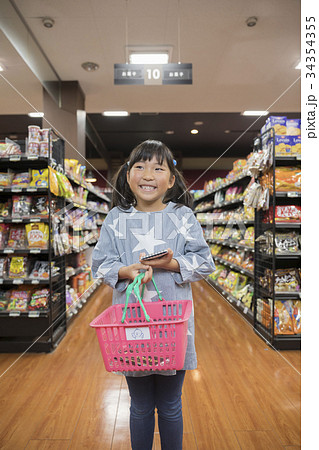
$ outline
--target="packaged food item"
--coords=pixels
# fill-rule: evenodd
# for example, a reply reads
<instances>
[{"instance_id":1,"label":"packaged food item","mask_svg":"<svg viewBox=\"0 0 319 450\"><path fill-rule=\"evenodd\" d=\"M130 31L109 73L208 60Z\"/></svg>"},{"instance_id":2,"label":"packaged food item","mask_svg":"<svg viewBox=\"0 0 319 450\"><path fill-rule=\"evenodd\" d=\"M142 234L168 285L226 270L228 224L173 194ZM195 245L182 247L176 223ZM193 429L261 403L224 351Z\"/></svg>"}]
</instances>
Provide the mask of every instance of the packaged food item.
<instances>
[{"instance_id":1,"label":"packaged food item","mask_svg":"<svg viewBox=\"0 0 319 450\"><path fill-rule=\"evenodd\" d=\"M43 223L39 222L41 223L35 223L27 224L25 227L27 236L27 240L29 248L34 248L45 249L48 247L49 233L49 229L48 224Z\"/></svg>"},{"instance_id":2,"label":"packaged food item","mask_svg":"<svg viewBox=\"0 0 319 450\"><path fill-rule=\"evenodd\" d=\"M30 274L30 278L34 278L47 279L49 278L49 262L47 261L36 261L32 270Z\"/></svg>"},{"instance_id":3,"label":"packaged food item","mask_svg":"<svg viewBox=\"0 0 319 450\"><path fill-rule=\"evenodd\" d=\"M12 291L11 291L9 303L7 309L9 310L26 311L28 306L28 300L29 302L31 292L27 290L14 290Z\"/></svg>"},{"instance_id":4,"label":"packaged food item","mask_svg":"<svg viewBox=\"0 0 319 450\"><path fill-rule=\"evenodd\" d=\"M300 168L291 166L293 167L277 167L275 170L275 187L277 192L284 192L291 191L300 192L301 188L301 172Z\"/></svg>"},{"instance_id":5,"label":"packaged food item","mask_svg":"<svg viewBox=\"0 0 319 450\"><path fill-rule=\"evenodd\" d=\"M7 258L5 257L0 257L0 278L4 278L6 274Z\"/></svg>"},{"instance_id":6,"label":"packaged food item","mask_svg":"<svg viewBox=\"0 0 319 450\"><path fill-rule=\"evenodd\" d=\"M289 335L294 334L293 316L292 301L288 300L284 301L276 300L274 310L274 327L275 327L274 331L275 335L281 334L285 335L287 334Z\"/></svg>"},{"instance_id":7,"label":"packaged food item","mask_svg":"<svg viewBox=\"0 0 319 450\"><path fill-rule=\"evenodd\" d=\"M28 141L39 142L40 142L41 138L41 133L40 128L39 126L31 125L29 126L28 127Z\"/></svg>"},{"instance_id":8,"label":"packaged food item","mask_svg":"<svg viewBox=\"0 0 319 450\"><path fill-rule=\"evenodd\" d=\"M40 142L40 144L39 153L41 157L45 157L48 158L49 156L49 142Z\"/></svg>"},{"instance_id":9,"label":"packaged food item","mask_svg":"<svg viewBox=\"0 0 319 450\"><path fill-rule=\"evenodd\" d=\"M292 136L290 137L291 141L291 155L294 156L301 156L301 136L299 135L297 136Z\"/></svg>"},{"instance_id":10,"label":"packaged food item","mask_svg":"<svg viewBox=\"0 0 319 450\"><path fill-rule=\"evenodd\" d=\"M29 172L24 172L22 173L18 173L14 174L12 181L12 187L18 187L25 188L29 186L30 182L30 176Z\"/></svg>"},{"instance_id":11,"label":"packaged food item","mask_svg":"<svg viewBox=\"0 0 319 450\"><path fill-rule=\"evenodd\" d=\"M278 254L283 253L287 254L292 253L296 253L300 251L299 241L299 237L297 233L293 232L289 232L291 233L276 233L275 238L275 253Z\"/></svg>"},{"instance_id":12,"label":"packaged food item","mask_svg":"<svg viewBox=\"0 0 319 450\"><path fill-rule=\"evenodd\" d=\"M14 173L10 173L2 172L0 174L0 187L10 187L12 182L13 174Z\"/></svg>"},{"instance_id":13,"label":"packaged food item","mask_svg":"<svg viewBox=\"0 0 319 450\"><path fill-rule=\"evenodd\" d=\"M40 143L36 141L28 141L27 150L27 154L30 156L39 156L40 152Z\"/></svg>"},{"instance_id":14,"label":"packaged food item","mask_svg":"<svg viewBox=\"0 0 319 450\"><path fill-rule=\"evenodd\" d=\"M48 197L46 196L33 196L32 199L30 212L32 216L44 217L48 217L49 215L49 204Z\"/></svg>"},{"instance_id":15,"label":"packaged food item","mask_svg":"<svg viewBox=\"0 0 319 450\"><path fill-rule=\"evenodd\" d=\"M48 309L49 299L49 291L46 287L45 289L35 290L37 291L33 292L29 303L28 309L31 310L44 310Z\"/></svg>"},{"instance_id":16,"label":"packaged food item","mask_svg":"<svg viewBox=\"0 0 319 450\"><path fill-rule=\"evenodd\" d=\"M6 146L4 154L1 156L5 156L8 157L12 155L21 155L22 153L20 146L15 142L11 140L8 138L5 139Z\"/></svg>"},{"instance_id":17,"label":"packaged food item","mask_svg":"<svg viewBox=\"0 0 319 450\"><path fill-rule=\"evenodd\" d=\"M8 291L0 291L0 311L5 311L7 309L9 300L9 296Z\"/></svg>"},{"instance_id":18,"label":"packaged food item","mask_svg":"<svg viewBox=\"0 0 319 450\"><path fill-rule=\"evenodd\" d=\"M12 257L10 258L9 267L9 278L25 278L27 275L27 258L25 257L20 256L18 257Z\"/></svg>"},{"instance_id":19,"label":"packaged food item","mask_svg":"<svg viewBox=\"0 0 319 450\"><path fill-rule=\"evenodd\" d=\"M26 218L30 216L31 198L31 196L13 196L12 198L13 202L12 209L12 217L15 217Z\"/></svg>"},{"instance_id":20,"label":"packaged food item","mask_svg":"<svg viewBox=\"0 0 319 450\"><path fill-rule=\"evenodd\" d=\"M54 195L59 196L60 194L59 186L57 177L57 173L53 168L49 166L50 185L50 190Z\"/></svg>"},{"instance_id":21,"label":"packaged food item","mask_svg":"<svg viewBox=\"0 0 319 450\"><path fill-rule=\"evenodd\" d=\"M230 271L227 276L223 284L225 289L229 292L232 292L236 290L239 280L239 273L234 271Z\"/></svg>"},{"instance_id":22,"label":"packaged food item","mask_svg":"<svg viewBox=\"0 0 319 450\"><path fill-rule=\"evenodd\" d=\"M14 226L10 226L7 246L10 248L17 249L21 249L25 248L25 240L26 236L25 229L23 226L13 225Z\"/></svg>"},{"instance_id":23,"label":"packaged food item","mask_svg":"<svg viewBox=\"0 0 319 450\"><path fill-rule=\"evenodd\" d=\"M9 225L7 224L0 223L0 247L2 250L5 246L7 242L9 230Z\"/></svg>"},{"instance_id":24,"label":"packaged food item","mask_svg":"<svg viewBox=\"0 0 319 450\"><path fill-rule=\"evenodd\" d=\"M287 119L286 122L286 134L292 136L297 136L301 134L301 119Z\"/></svg>"},{"instance_id":25,"label":"packaged food item","mask_svg":"<svg viewBox=\"0 0 319 450\"><path fill-rule=\"evenodd\" d=\"M275 287L275 293L286 292L299 292L301 288L301 283L298 270L295 268L288 268L284 269L277 269L275 272L275 277L274 281Z\"/></svg>"},{"instance_id":26,"label":"packaged food item","mask_svg":"<svg viewBox=\"0 0 319 450\"><path fill-rule=\"evenodd\" d=\"M266 121L266 129L273 128L274 128L276 136L277 135L287 135L286 131L287 131L286 125L287 117L283 116L269 116L267 120Z\"/></svg>"},{"instance_id":27,"label":"packaged food item","mask_svg":"<svg viewBox=\"0 0 319 450\"><path fill-rule=\"evenodd\" d=\"M44 169L32 169L32 179L30 185L30 186L35 187L44 187L44 188L48 187L48 169L46 168Z\"/></svg>"},{"instance_id":28,"label":"packaged food item","mask_svg":"<svg viewBox=\"0 0 319 450\"><path fill-rule=\"evenodd\" d=\"M279 136L275 136L275 155L278 156L290 156L292 152L291 149L291 141L290 136L282 135L277 135Z\"/></svg>"},{"instance_id":29,"label":"packaged food item","mask_svg":"<svg viewBox=\"0 0 319 450\"><path fill-rule=\"evenodd\" d=\"M293 320L294 330L295 334L301 334L301 301L299 300L297 300L292 302L293 304Z\"/></svg>"},{"instance_id":30,"label":"packaged food item","mask_svg":"<svg viewBox=\"0 0 319 450\"><path fill-rule=\"evenodd\" d=\"M2 203L0 203L0 217L4 218L9 217L12 209L12 204L11 199L8 199L6 202Z\"/></svg>"},{"instance_id":31,"label":"packaged food item","mask_svg":"<svg viewBox=\"0 0 319 450\"><path fill-rule=\"evenodd\" d=\"M275 222L278 223L300 223L301 221L301 206L297 205L277 205L275 208ZM265 221L269 221L271 224L273 220L273 207L271 206L270 205L268 217L266 213L265 217Z\"/></svg>"}]
</instances>

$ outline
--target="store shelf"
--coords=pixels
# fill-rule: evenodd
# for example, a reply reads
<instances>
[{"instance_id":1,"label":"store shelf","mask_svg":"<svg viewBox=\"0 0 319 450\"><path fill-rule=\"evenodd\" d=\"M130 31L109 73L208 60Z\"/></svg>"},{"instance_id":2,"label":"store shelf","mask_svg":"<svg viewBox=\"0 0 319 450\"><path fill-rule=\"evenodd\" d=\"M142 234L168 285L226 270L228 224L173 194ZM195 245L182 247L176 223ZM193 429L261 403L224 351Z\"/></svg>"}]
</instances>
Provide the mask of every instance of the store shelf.
<instances>
[{"instance_id":1,"label":"store shelf","mask_svg":"<svg viewBox=\"0 0 319 450\"><path fill-rule=\"evenodd\" d=\"M47 285L50 283L50 279L31 278L25 277L27 278L19 278L15 279L5 278L0 278L0 285L27 285L25 284L37 285L41 284L42 285ZM60 275L59 273L51 278L52 283L57 281L59 279Z\"/></svg>"},{"instance_id":2,"label":"store shelf","mask_svg":"<svg viewBox=\"0 0 319 450\"><path fill-rule=\"evenodd\" d=\"M102 200L106 202L110 202L111 201L110 198L109 198L103 194L89 187L84 183L81 182L70 175L70 174L67 173L65 174L67 177L72 183L82 187L88 191L90 193L94 195Z\"/></svg>"},{"instance_id":3,"label":"store shelf","mask_svg":"<svg viewBox=\"0 0 319 450\"><path fill-rule=\"evenodd\" d=\"M275 228L278 229L300 229L301 227L301 223L299 222L284 222L280 223L276 222L275 224ZM264 229L268 229L273 227L273 224L271 223L261 223L261 227Z\"/></svg>"},{"instance_id":4,"label":"store shelf","mask_svg":"<svg viewBox=\"0 0 319 450\"><path fill-rule=\"evenodd\" d=\"M274 296L273 293L262 287L258 287L258 291L261 297L270 298L276 300L291 300L295 299L296 300L300 300L301 296L301 292L295 292L297 291L289 292L277 292L276 290Z\"/></svg>"},{"instance_id":5,"label":"store shelf","mask_svg":"<svg viewBox=\"0 0 319 450\"><path fill-rule=\"evenodd\" d=\"M202 209L194 210L194 212L195 214L204 212L208 212L214 209L218 209L235 205L243 203L243 198L239 198L241 199L236 199L229 201L221 203L211 205L211 206Z\"/></svg>"},{"instance_id":6,"label":"store shelf","mask_svg":"<svg viewBox=\"0 0 319 450\"><path fill-rule=\"evenodd\" d=\"M0 254L44 254L49 254L52 249L35 249L37 248L31 249L27 248L23 249L18 249L7 248L3 249L0 249Z\"/></svg>"},{"instance_id":7,"label":"store shelf","mask_svg":"<svg viewBox=\"0 0 319 450\"><path fill-rule=\"evenodd\" d=\"M246 275L251 278L254 278L254 273L243 268L220 257L212 255L215 262L216 261L217 261L234 270L244 275Z\"/></svg>"},{"instance_id":8,"label":"store shelf","mask_svg":"<svg viewBox=\"0 0 319 450\"><path fill-rule=\"evenodd\" d=\"M16 187L0 187L0 195L3 194L13 195L16 194L41 194L48 195L48 187L29 187L23 188L19 187L15 188Z\"/></svg>"},{"instance_id":9,"label":"store shelf","mask_svg":"<svg viewBox=\"0 0 319 450\"><path fill-rule=\"evenodd\" d=\"M213 220L213 222L203 222L199 220L199 223L203 226L213 226L226 225L226 226L243 224L245 225L249 225L253 226L254 224L254 220L243 220L239 219L237 220Z\"/></svg>"},{"instance_id":10,"label":"store shelf","mask_svg":"<svg viewBox=\"0 0 319 450\"><path fill-rule=\"evenodd\" d=\"M254 328L256 333L257 334L264 339L267 344L273 347L278 350L301 350L301 334L291 335L278 335L272 336L272 333L267 329L260 323L256 321Z\"/></svg>"},{"instance_id":11,"label":"store shelf","mask_svg":"<svg viewBox=\"0 0 319 450\"><path fill-rule=\"evenodd\" d=\"M21 224L34 223L38 223L40 222L45 223L49 223L49 218L47 217L40 218L38 217L31 217L31 216L28 218L14 218L10 217L4 218L0 218L0 223L14 224L23 223Z\"/></svg>"},{"instance_id":12,"label":"store shelf","mask_svg":"<svg viewBox=\"0 0 319 450\"><path fill-rule=\"evenodd\" d=\"M217 244L231 248L232 248L249 251L254 253L254 247L241 244L238 244L231 241L221 240L216 239L212 239L208 238L210 239L206 239L207 242Z\"/></svg>"},{"instance_id":13,"label":"store shelf","mask_svg":"<svg viewBox=\"0 0 319 450\"><path fill-rule=\"evenodd\" d=\"M247 320L252 324L253 324L253 312L239 300L226 291L217 283L208 277L207 279L206 277L206 282L218 291L228 303L229 303Z\"/></svg>"}]
</instances>

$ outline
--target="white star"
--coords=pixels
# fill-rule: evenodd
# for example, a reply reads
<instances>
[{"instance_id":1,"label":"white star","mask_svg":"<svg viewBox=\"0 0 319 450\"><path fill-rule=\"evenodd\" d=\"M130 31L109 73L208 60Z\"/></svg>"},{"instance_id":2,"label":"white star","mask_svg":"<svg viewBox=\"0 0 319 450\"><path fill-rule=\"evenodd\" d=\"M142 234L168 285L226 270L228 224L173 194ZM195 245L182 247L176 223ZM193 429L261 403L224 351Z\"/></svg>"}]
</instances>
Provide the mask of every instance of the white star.
<instances>
[{"instance_id":1,"label":"white star","mask_svg":"<svg viewBox=\"0 0 319 450\"><path fill-rule=\"evenodd\" d=\"M187 335L188 335L192 336L192 332L191 334L190 330L187 330Z\"/></svg>"},{"instance_id":2,"label":"white star","mask_svg":"<svg viewBox=\"0 0 319 450\"><path fill-rule=\"evenodd\" d=\"M158 297L157 291L155 290L148 290L147 286L145 284L145 287L143 299L144 302L152 302L152 298L154 297ZM163 291L159 291L160 293Z\"/></svg>"},{"instance_id":3,"label":"white star","mask_svg":"<svg viewBox=\"0 0 319 450\"><path fill-rule=\"evenodd\" d=\"M119 232L117 228L119 221L119 217L115 219L114 218L113 224L108 224L109 227L114 231L115 237L123 237L123 234Z\"/></svg>"},{"instance_id":4,"label":"white star","mask_svg":"<svg viewBox=\"0 0 319 450\"><path fill-rule=\"evenodd\" d=\"M197 271L196 270L199 266L196 256L197 255L193 255L192 259L192 263L190 263L188 258L184 257L182 259L188 271L190 271L192 275Z\"/></svg>"},{"instance_id":5,"label":"white star","mask_svg":"<svg viewBox=\"0 0 319 450\"><path fill-rule=\"evenodd\" d=\"M167 239L175 239L175 238L178 234L182 234L185 238L187 241L194 240L196 239L192 237L190 233L190 229L193 227L194 223L189 223L188 220L193 218L193 214L186 214L188 215L182 217L182 225L178 216L174 213L170 213L169 216L170 220L174 223L175 227L175 228L170 234Z\"/></svg>"},{"instance_id":6,"label":"white star","mask_svg":"<svg viewBox=\"0 0 319 450\"><path fill-rule=\"evenodd\" d=\"M164 244L165 244L165 241L156 239L155 238L154 234L155 230L153 226L152 230L151 228L148 233L144 234L136 234L131 229L131 231L133 235L138 241L138 243L133 250L133 252L136 252L140 250L143 250L150 254L155 252L154 248L159 245Z\"/></svg>"}]
</instances>

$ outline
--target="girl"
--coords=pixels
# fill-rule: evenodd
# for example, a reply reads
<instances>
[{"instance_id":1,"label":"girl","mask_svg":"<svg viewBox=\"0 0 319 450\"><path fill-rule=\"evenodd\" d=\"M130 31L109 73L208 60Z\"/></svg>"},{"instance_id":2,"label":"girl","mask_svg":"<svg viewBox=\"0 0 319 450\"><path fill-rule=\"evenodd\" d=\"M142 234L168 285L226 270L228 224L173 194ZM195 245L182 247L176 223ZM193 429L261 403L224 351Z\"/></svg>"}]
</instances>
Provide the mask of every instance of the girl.
<instances>
[{"instance_id":1,"label":"girl","mask_svg":"<svg viewBox=\"0 0 319 450\"><path fill-rule=\"evenodd\" d=\"M202 279L215 270L210 251L204 239L202 230L191 209L192 199L186 188L183 178L175 167L176 163L170 150L162 142L149 140L137 146L132 152L127 162L120 169L116 177L111 209L102 226L100 238L93 252L92 270L95 277L103 277L105 283L113 287L113 304L125 303L125 292L128 285L141 271L146 272L142 281L145 285L143 301L158 301L157 294L151 281L152 275L164 299L171 300L192 299L191 282ZM152 450L155 420L154 410L156 406L162 449L168 450L182 450L183 424L181 397L185 371L197 368L197 362L194 341L194 313L188 320L187 347L183 371L141 371L125 373L131 399L130 420L131 446L133 450ZM159 259L150 260L144 263L140 260L144 255L168 249L168 253Z\"/></svg>"}]
</instances>

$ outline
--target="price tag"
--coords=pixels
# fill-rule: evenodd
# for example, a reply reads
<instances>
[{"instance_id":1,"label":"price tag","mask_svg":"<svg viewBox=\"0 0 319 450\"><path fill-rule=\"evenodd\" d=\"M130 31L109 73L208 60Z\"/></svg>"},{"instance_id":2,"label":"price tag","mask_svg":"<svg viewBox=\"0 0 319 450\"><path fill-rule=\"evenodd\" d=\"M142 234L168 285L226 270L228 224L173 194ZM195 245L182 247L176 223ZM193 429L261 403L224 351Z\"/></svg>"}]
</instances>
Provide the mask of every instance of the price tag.
<instances>
[{"instance_id":1,"label":"price tag","mask_svg":"<svg viewBox=\"0 0 319 450\"><path fill-rule=\"evenodd\" d=\"M36 318L40 317L40 312L38 311L31 311L28 313L28 317L31 318Z\"/></svg>"},{"instance_id":2,"label":"price tag","mask_svg":"<svg viewBox=\"0 0 319 450\"><path fill-rule=\"evenodd\" d=\"M238 307L239 307L241 303L239 299L237 302L238 303L236 303Z\"/></svg>"},{"instance_id":3,"label":"price tag","mask_svg":"<svg viewBox=\"0 0 319 450\"><path fill-rule=\"evenodd\" d=\"M18 279L14 279L13 282L13 284L18 285L19 285L23 284L23 280Z\"/></svg>"},{"instance_id":4,"label":"price tag","mask_svg":"<svg viewBox=\"0 0 319 450\"><path fill-rule=\"evenodd\" d=\"M32 280L31 283L32 284L34 285L39 284L39 280Z\"/></svg>"},{"instance_id":5,"label":"price tag","mask_svg":"<svg viewBox=\"0 0 319 450\"><path fill-rule=\"evenodd\" d=\"M28 187L27 190L27 192L36 192L37 190L37 188L35 187Z\"/></svg>"},{"instance_id":6,"label":"price tag","mask_svg":"<svg viewBox=\"0 0 319 450\"><path fill-rule=\"evenodd\" d=\"M6 253L14 253L14 250L12 249L4 249L3 252Z\"/></svg>"},{"instance_id":7,"label":"price tag","mask_svg":"<svg viewBox=\"0 0 319 450\"><path fill-rule=\"evenodd\" d=\"M13 155L9 157L9 160L12 161L19 161L21 160L21 156L19 155Z\"/></svg>"},{"instance_id":8,"label":"price tag","mask_svg":"<svg viewBox=\"0 0 319 450\"><path fill-rule=\"evenodd\" d=\"M3 284L3 280L4 281L2 277L0 280L0 284Z\"/></svg>"},{"instance_id":9,"label":"price tag","mask_svg":"<svg viewBox=\"0 0 319 450\"><path fill-rule=\"evenodd\" d=\"M298 197L299 196L297 192L288 192L287 195L288 197L293 198Z\"/></svg>"},{"instance_id":10,"label":"price tag","mask_svg":"<svg viewBox=\"0 0 319 450\"><path fill-rule=\"evenodd\" d=\"M20 187L12 187L12 192L22 192L22 188Z\"/></svg>"},{"instance_id":11,"label":"price tag","mask_svg":"<svg viewBox=\"0 0 319 450\"><path fill-rule=\"evenodd\" d=\"M22 219L20 218L13 218L12 221L14 223L21 223L22 221Z\"/></svg>"},{"instance_id":12,"label":"price tag","mask_svg":"<svg viewBox=\"0 0 319 450\"><path fill-rule=\"evenodd\" d=\"M248 310L248 307L246 306L243 311L244 314L247 314Z\"/></svg>"},{"instance_id":13,"label":"price tag","mask_svg":"<svg viewBox=\"0 0 319 450\"><path fill-rule=\"evenodd\" d=\"M28 158L26 159L31 160L38 160L38 156L36 155L30 155L26 157Z\"/></svg>"},{"instance_id":14,"label":"price tag","mask_svg":"<svg viewBox=\"0 0 319 450\"><path fill-rule=\"evenodd\" d=\"M20 315L20 311L10 311L9 313L9 317L19 317Z\"/></svg>"},{"instance_id":15,"label":"price tag","mask_svg":"<svg viewBox=\"0 0 319 450\"><path fill-rule=\"evenodd\" d=\"M231 303L233 303L233 299L231 297L227 297L228 301Z\"/></svg>"},{"instance_id":16,"label":"price tag","mask_svg":"<svg viewBox=\"0 0 319 450\"><path fill-rule=\"evenodd\" d=\"M41 250L39 249L31 249L30 252L32 254L37 254L41 253Z\"/></svg>"},{"instance_id":17,"label":"price tag","mask_svg":"<svg viewBox=\"0 0 319 450\"><path fill-rule=\"evenodd\" d=\"M36 222L40 222L41 219L39 218L31 218L30 221L31 222L35 223Z\"/></svg>"},{"instance_id":18,"label":"price tag","mask_svg":"<svg viewBox=\"0 0 319 450\"><path fill-rule=\"evenodd\" d=\"M296 156L296 160L300 161L301 159L301 154L300 156Z\"/></svg>"},{"instance_id":19,"label":"price tag","mask_svg":"<svg viewBox=\"0 0 319 450\"><path fill-rule=\"evenodd\" d=\"M242 270L239 271L241 272L239 273L244 274L244 271Z\"/></svg>"}]
</instances>

